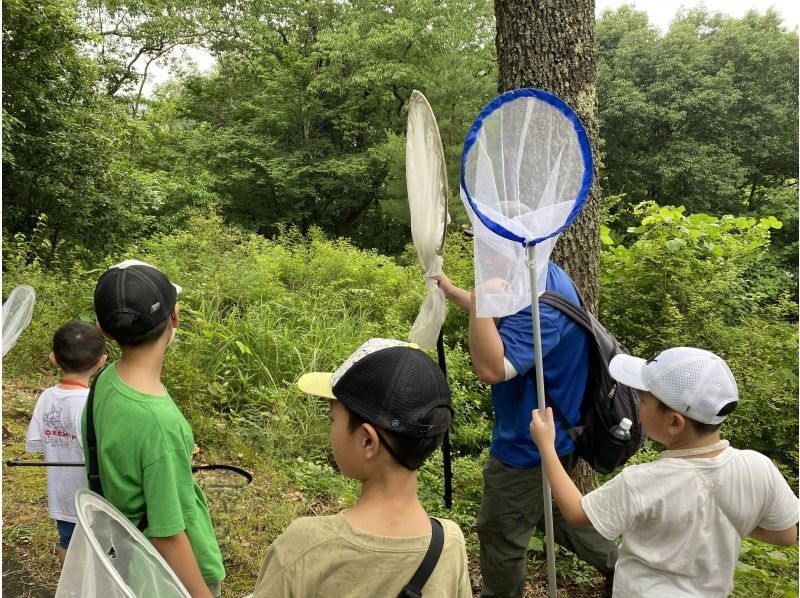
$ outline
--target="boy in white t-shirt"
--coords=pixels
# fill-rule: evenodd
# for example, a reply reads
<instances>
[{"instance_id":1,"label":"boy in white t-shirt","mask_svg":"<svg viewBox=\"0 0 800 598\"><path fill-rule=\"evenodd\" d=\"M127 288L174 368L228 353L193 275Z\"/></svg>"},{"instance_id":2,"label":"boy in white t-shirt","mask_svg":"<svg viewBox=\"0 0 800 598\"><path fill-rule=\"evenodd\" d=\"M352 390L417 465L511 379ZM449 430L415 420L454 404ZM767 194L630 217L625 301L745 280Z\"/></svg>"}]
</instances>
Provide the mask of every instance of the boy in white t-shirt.
<instances>
[{"instance_id":1,"label":"boy in white t-shirt","mask_svg":"<svg viewBox=\"0 0 800 598\"><path fill-rule=\"evenodd\" d=\"M88 395L90 378L106 363L105 338L99 329L85 322L74 321L60 327L54 335L49 361L63 372L61 382L43 392L36 403L26 436L25 447L27 451L44 453L45 461L58 462L83 462L83 455L80 424L82 412ZM47 467L48 511L50 516L55 519L60 538L56 551L62 566L77 519L73 501L76 490L87 487L86 470L80 467Z\"/></svg>"},{"instance_id":2,"label":"boy in white t-shirt","mask_svg":"<svg viewBox=\"0 0 800 598\"><path fill-rule=\"evenodd\" d=\"M729 367L721 358L705 350L682 347L666 350L648 361L627 355L618 355L610 362L610 374L619 382L640 390L640 418L649 437L668 447L655 462L631 466L599 488L583 497L561 466L553 446L555 434L552 411L548 407L545 421L535 409L532 414L531 433L540 450L553 493L563 515L574 525L593 526L607 539L623 536L615 571L614 596L681 597L726 597L733 588L733 574L743 536L786 547L797 542L798 499L769 458L757 452L732 448L719 434L720 425L738 402L738 388Z\"/></svg>"}]
</instances>

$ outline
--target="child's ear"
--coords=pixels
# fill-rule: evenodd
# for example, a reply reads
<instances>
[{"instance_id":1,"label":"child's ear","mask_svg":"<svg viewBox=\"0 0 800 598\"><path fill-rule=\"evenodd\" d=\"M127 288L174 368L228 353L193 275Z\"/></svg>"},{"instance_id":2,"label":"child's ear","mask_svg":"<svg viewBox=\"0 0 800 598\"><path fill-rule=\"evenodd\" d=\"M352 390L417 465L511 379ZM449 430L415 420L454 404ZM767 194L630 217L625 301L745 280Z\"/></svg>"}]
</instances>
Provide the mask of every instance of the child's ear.
<instances>
[{"instance_id":1,"label":"child's ear","mask_svg":"<svg viewBox=\"0 0 800 598\"><path fill-rule=\"evenodd\" d=\"M687 425L685 416L679 413L672 411L671 417L668 428L668 431L671 435L675 436L679 435L685 430Z\"/></svg>"},{"instance_id":2,"label":"child's ear","mask_svg":"<svg viewBox=\"0 0 800 598\"><path fill-rule=\"evenodd\" d=\"M171 325L173 328L177 328L180 318L180 311L177 301L174 307L171 314L170 313Z\"/></svg>"},{"instance_id":3,"label":"child's ear","mask_svg":"<svg viewBox=\"0 0 800 598\"><path fill-rule=\"evenodd\" d=\"M376 456L378 451L379 441L377 434L373 426L368 423L363 423L358 431L361 432L360 445L364 452L365 459L372 459Z\"/></svg>"},{"instance_id":4,"label":"child's ear","mask_svg":"<svg viewBox=\"0 0 800 598\"><path fill-rule=\"evenodd\" d=\"M98 360L96 364L95 365L96 370L100 369L106 364L107 360L107 354L103 354Z\"/></svg>"},{"instance_id":5,"label":"child's ear","mask_svg":"<svg viewBox=\"0 0 800 598\"><path fill-rule=\"evenodd\" d=\"M52 351L49 355L49 362L54 366L57 368L61 368L60 367L57 361L53 352Z\"/></svg>"}]
</instances>

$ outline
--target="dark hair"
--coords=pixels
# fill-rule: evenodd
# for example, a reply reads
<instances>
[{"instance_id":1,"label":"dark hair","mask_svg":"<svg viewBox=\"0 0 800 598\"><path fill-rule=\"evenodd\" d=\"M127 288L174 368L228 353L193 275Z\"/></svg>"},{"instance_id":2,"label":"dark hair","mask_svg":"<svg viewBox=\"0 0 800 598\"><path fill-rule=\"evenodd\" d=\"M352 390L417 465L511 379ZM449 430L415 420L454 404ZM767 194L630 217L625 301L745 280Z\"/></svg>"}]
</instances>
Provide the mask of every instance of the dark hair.
<instances>
[{"instance_id":1,"label":"dark hair","mask_svg":"<svg viewBox=\"0 0 800 598\"><path fill-rule=\"evenodd\" d=\"M682 414L689 423L697 436L705 436L714 432L720 429L722 422L715 424L710 424L699 422L684 414ZM737 401L731 401L721 408L717 415L721 416L725 416L734 411L738 403ZM669 411L675 411L654 396L659 410L666 412Z\"/></svg>"},{"instance_id":2,"label":"dark hair","mask_svg":"<svg viewBox=\"0 0 800 598\"><path fill-rule=\"evenodd\" d=\"M446 432L431 437L414 437L397 434L380 427L376 426L356 413L345 407L349 414L348 428L351 433L365 423L370 423L376 430L382 440L388 445L387 450L397 462L411 470L417 470L425 461L442 443ZM452 414L450 409L444 405L431 410L419 424L438 424L450 421Z\"/></svg>"},{"instance_id":3,"label":"dark hair","mask_svg":"<svg viewBox=\"0 0 800 598\"><path fill-rule=\"evenodd\" d=\"M113 326L109 326L111 329L123 331L116 334L109 333L121 347L136 347L149 345L154 343L163 333L166 328L169 324L169 318L148 331L132 333L124 331L137 317L123 313L115 315L112 322Z\"/></svg>"},{"instance_id":4,"label":"dark hair","mask_svg":"<svg viewBox=\"0 0 800 598\"><path fill-rule=\"evenodd\" d=\"M83 373L89 371L105 353L105 339L101 331L96 327L88 323L80 321L72 321L60 327L54 334L52 348L55 358L62 371L73 373Z\"/></svg>"}]
</instances>

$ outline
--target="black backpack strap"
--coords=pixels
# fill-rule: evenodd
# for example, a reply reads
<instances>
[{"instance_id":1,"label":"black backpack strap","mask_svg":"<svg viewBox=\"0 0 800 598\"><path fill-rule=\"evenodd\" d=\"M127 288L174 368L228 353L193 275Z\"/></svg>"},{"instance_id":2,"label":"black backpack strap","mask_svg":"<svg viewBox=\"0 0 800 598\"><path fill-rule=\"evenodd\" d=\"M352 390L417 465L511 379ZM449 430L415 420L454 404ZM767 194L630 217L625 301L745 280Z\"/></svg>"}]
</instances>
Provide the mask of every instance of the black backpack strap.
<instances>
[{"instance_id":1,"label":"black backpack strap","mask_svg":"<svg viewBox=\"0 0 800 598\"><path fill-rule=\"evenodd\" d=\"M593 333L592 328L591 320L582 304L582 299L580 299L581 304L577 304L559 293L552 291L545 291L539 298L540 303L548 305L559 310L590 333Z\"/></svg>"},{"instance_id":2,"label":"black backpack strap","mask_svg":"<svg viewBox=\"0 0 800 598\"><path fill-rule=\"evenodd\" d=\"M421 563L409 582L401 591L398 598L422 598L422 589L432 573L439 559L443 548L444 536L442 525L439 521L431 517L431 540L427 551Z\"/></svg>"},{"instance_id":3,"label":"black backpack strap","mask_svg":"<svg viewBox=\"0 0 800 598\"><path fill-rule=\"evenodd\" d=\"M96 384L105 368L97 372L91 384L87 399L86 407L87 415L87 448L88 456L87 471L88 483L90 490L102 496L104 495L100 478L96 435L95 431L93 414L94 408L94 397Z\"/></svg>"},{"instance_id":4,"label":"black backpack strap","mask_svg":"<svg viewBox=\"0 0 800 598\"><path fill-rule=\"evenodd\" d=\"M583 305L583 300L576 288L580 304L577 304L565 296L554 291L545 291L539 297L540 303L548 305L560 311L591 334L593 334L591 321ZM552 408L554 415L559 421L564 429L569 433L574 441L581 428L572 425L549 394L545 388L545 399L546 405ZM535 382L535 369L528 371L528 376Z\"/></svg>"},{"instance_id":5,"label":"black backpack strap","mask_svg":"<svg viewBox=\"0 0 800 598\"><path fill-rule=\"evenodd\" d=\"M87 450L88 454L87 473L89 489L101 496L104 496L100 476L96 434L94 424L94 400L95 388L100 376L105 369L105 367L96 373L91 384L87 400L86 408L87 412ZM148 527L147 514L145 505L145 512L137 525L138 529L143 532Z\"/></svg>"}]
</instances>

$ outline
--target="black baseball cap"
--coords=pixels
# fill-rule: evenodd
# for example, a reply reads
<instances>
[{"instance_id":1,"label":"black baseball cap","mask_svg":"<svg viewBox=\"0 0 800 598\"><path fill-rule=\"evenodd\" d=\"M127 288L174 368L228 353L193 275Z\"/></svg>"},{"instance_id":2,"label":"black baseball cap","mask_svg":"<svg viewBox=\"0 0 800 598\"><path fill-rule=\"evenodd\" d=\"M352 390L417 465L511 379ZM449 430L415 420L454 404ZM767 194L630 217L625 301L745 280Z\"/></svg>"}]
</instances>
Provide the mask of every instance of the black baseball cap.
<instances>
[{"instance_id":1,"label":"black baseball cap","mask_svg":"<svg viewBox=\"0 0 800 598\"><path fill-rule=\"evenodd\" d=\"M415 344L389 339L373 338L363 344L333 373L314 372L303 375L298 381L299 388L306 393L339 401L350 410L376 426L400 435L419 438L440 435L449 428L449 419L433 418L437 423L426 423L426 417L433 409L446 406L452 414L451 393L446 379L440 367L423 351Z\"/></svg>"},{"instance_id":2,"label":"black baseball cap","mask_svg":"<svg viewBox=\"0 0 800 598\"><path fill-rule=\"evenodd\" d=\"M156 268L138 260L126 260L112 267L102 274L97 283L94 294L94 304L97 320L102 330L118 341L123 341L133 336L144 334L156 328L169 318L176 303L180 287L171 283L164 273Z\"/></svg>"}]
</instances>

